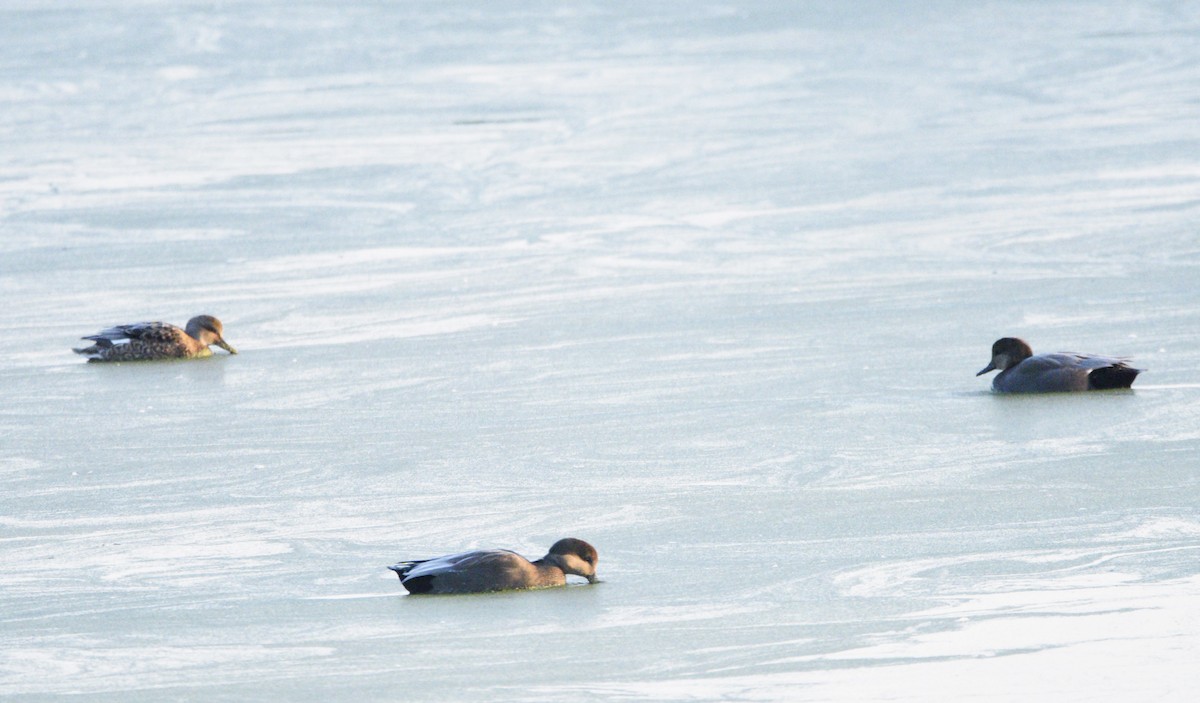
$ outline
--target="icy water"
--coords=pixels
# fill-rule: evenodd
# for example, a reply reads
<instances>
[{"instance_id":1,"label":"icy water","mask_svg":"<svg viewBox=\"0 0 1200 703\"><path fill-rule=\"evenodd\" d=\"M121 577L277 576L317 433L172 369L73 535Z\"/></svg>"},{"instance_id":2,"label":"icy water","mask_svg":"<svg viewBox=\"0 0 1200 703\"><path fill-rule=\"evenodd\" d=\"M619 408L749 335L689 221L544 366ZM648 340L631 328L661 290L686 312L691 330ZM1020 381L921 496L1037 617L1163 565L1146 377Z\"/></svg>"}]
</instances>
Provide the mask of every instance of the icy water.
<instances>
[{"instance_id":1,"label":"icy water","mask_svg":"<svg viewBox=\"0 0 1200 703\"><path fill-rule=\"evenodd\" d=\"M1200 5L1192 2L774 3L124 3L10 1L0 7L0 575L0 695L15 700L165 701L970 700L1193 700L1200 678ZM406 596L387 564L476 547L508 547L535 557L564 535L596 544L602 583L541 592L425 599ZM976 373L1003 335L1025 336L1041 352L1068 349L1132 356L1145 373L1129 393L999 398ZM239 355L165 364L87 365L69 351L79 337L116 323L161 319L181 324L199 312L220 316Z\"/></svg>"}]
</instances>

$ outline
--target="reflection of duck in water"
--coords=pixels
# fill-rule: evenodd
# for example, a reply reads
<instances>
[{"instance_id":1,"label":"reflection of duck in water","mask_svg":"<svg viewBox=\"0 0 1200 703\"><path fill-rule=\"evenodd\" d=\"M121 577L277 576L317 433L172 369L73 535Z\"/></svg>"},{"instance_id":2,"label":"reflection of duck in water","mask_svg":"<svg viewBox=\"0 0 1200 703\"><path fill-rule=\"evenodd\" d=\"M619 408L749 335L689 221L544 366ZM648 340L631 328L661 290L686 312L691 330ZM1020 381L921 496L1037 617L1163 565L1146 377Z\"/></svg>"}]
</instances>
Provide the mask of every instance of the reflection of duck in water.
<instances>
[{"instance_id":1,"label":"reflection of duck in water","mask_svg":"<svg viewBox=\"0 0 1200 703\"><path fill-rule=\"evenodd\" d=\"M402 562L388 568L397 573L403 586L412 594L449 594L544 588L566 585L566 574L582 576L592 583L596 582L595 569L598 559L597 550L585 541L573 538L565 538L556 542L545 556L533 562L509 550L476 550L424 560Z\"/></svg>"},{"instance_id":2,"label":"reflection of duck in water","mask_svg":"<svg viewBox=\"0 0 1200 703\"><path fill-rule=\"evenodd\" d=\"M1129 388L1141 370L1127 366L1126 359L1070 352L1036 355L1025 341L1017 338L1002 338L995 342L992 349L992 360L977 376L996 370L1001 371L993 380L992 389L1001 392L1024 393L1099 390Z\"/></svg>"},{"instance_id":3,"label":"reflection of duck in water","mask_svg":"<svg viewBox=\"0 0 1200 703\"><path fill-rule=\"evenodd\" d=\"M207 315L200 315L189 320L184 330L165 322L145 322L115 326L82 338L94 342L92 346L73 349L77 353L88 356L89 362L105 361L110 362L198 358L212 355L209 345L215 344L232 354L238 352L222 338L223 325L217 318Z\"/></svg>"}]
</instances>

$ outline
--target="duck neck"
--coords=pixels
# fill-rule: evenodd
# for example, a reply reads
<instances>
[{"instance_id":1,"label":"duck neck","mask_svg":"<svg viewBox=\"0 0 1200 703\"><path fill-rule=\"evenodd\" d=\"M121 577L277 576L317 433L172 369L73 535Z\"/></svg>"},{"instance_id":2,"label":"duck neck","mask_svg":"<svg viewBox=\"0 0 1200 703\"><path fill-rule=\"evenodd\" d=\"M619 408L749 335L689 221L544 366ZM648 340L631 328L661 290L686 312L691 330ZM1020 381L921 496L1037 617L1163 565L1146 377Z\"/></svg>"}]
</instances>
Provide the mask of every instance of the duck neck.
<instances>
[{"instance_id":1,"label":"duck neck","mask_svg":"<svg viewBox=\"0 0 1200 703\"><path fill-rule=\"evenodd\" d=\"M566 573L562 566L554 555L548 555L531 563L537 568L540 579L544 582L553 583L562 582L565 578Z\"/></svg>"}]
</instances>

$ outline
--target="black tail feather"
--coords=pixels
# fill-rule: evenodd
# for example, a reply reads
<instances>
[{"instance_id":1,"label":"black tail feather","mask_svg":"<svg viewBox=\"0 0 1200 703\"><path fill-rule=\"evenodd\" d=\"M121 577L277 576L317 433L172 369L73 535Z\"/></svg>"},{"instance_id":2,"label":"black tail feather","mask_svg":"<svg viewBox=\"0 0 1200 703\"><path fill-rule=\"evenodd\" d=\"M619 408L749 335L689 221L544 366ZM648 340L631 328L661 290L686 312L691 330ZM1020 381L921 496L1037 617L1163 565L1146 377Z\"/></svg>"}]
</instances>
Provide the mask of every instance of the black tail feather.
<instances>
[{"instance_id":1,"label":"black tail feather","mask_svg":"<svg viewBox=\"0 0 1200 703\"><path fill-rule=\"evenodd\" d=\"M402 579L402 584L410 594L423 594L431 592L433 588L434 575L426 575L408 579Z\"/></svg>"},{"instance_id":2,"label":"black tail feather","mask_svg":"<svg viewBox=\"0 0 1200 703\"><path fill-rule=\"evenodd\" d=\"M407 578L410 571L417 566L425 562L425 560L413 561L403 562L387 567L398 575L404 588L410 593L416 594L427 593L433 589L433 575L420 576L413 578Z\"/></svg>"},{"instance_id":3,"label":"black tail feather","mask_svg":"<svg viewBox=\"0 0 1200 703\"><path fill-rule=\"evenodd\" d=\"M402 581L412 569L428 560L414 560L401 562L386 568L395 572Z\"/></svg>"},{"instance_id":4,"label":"black tail feather","mask_svg":"<svg viewBox=\"0 0 1200 703\"><path fill-rule=\"evenodd\" d=\"M1136 377L1143 370L1121 365L1116 365L1093 370L1088 376L1089 388L1093 390L1102 390L1130 388Z\"/></svg>"}]
</instances>

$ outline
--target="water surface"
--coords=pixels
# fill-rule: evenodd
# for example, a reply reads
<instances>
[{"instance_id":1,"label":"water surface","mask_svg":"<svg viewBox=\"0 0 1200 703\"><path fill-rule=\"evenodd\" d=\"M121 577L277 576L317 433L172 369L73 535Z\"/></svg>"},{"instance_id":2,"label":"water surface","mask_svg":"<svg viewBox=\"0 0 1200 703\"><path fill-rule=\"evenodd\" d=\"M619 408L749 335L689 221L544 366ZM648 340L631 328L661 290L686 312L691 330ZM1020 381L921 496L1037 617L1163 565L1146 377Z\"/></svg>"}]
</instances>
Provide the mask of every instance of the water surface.
<instances>
[{"instance_id":1,"label":"water surface","mask_svg":"<svg viewBox=\"0 0 1200 703\"><path fill-rule=\"evenodd\" d=\"M292 4L17 2L0 11L0 282L4 401L0 405L0 692L19 700L444 700L1188 700L1199 684L1200 535L1199 146L1200 11L1187 3L891 3L627 4ZM596 544L604 583L537 593L423 599L406 597L386 564L475 547L505 546L535 557L564 535ZM1147 371L1130 393L1000 398L975 374L1002 335L1021 335L1039 349L1130 355ZM87 365L68 351L80 336L116 323L159 318L180 324L199 312L219 316L239 354L186 363Z\"/></svg>"}]
</instances>

